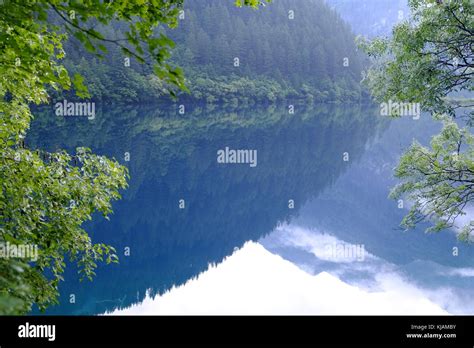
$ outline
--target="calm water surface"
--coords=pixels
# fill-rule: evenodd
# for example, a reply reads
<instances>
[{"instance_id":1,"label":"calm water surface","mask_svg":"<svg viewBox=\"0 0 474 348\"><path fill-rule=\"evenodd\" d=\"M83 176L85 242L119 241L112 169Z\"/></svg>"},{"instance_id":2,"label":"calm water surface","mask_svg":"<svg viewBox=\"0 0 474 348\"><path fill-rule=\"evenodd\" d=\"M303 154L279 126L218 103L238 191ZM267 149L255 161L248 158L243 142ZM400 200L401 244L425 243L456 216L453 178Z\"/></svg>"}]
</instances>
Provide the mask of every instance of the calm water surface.
<instances>
[{"instance_id":1,"label":"calm water surface","mask_svg":"<svg viewBox=\"0 0 474 348\"><path fill-rule=\"evenodd\" d=\"M379 110L370 106L317 106L307 109L297 107L294 115L289 115L286 106L254 106L245 108L207 107L189 107L182 116L175 105L100 109L94 120L56 117L51 109L39 112L28 138L28 145L50 150L88 146L96 153L114 157L129 168L131 179L122 199L114 203L114 212L109 222L98 215L85 226L95 241L114 245L118 252L121 264L100 267L93 282L78 282L76 268L68 266L61 288L60 305L52 307L46 314L98 314L108 312L142 314L176 313L180 314L247 313L338 314L391 313L473 313L474 257L473 249L457 242L453 231L436 234L423 234L424 226L404 233L398 226L410 203L405 201L403 207L387 197L390 189L396 182L392 174L398 158L414 138L426 144L439 127L423 115L420 120L402 119L391 121L377 116ZM246 164L219 164L216 151L227 148L257 150L257 167ZM453 247L459 247L459 255L453 256ZM70 303L70 294L75 294L75 303Z\"/></svg>"}]
</instances>

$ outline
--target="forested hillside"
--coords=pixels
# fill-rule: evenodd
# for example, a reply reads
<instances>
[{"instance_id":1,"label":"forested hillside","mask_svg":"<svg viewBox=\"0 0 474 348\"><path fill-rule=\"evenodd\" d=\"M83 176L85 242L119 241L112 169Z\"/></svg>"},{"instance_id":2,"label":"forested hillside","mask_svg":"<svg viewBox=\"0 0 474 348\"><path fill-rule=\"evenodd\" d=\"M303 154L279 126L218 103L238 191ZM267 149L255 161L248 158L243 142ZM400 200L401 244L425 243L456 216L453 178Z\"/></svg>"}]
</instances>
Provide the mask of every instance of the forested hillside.
<instances>
[{"instance_id":1,"label":"forested hillside","mask_svg":"<svg viewBox=\"0 0 474 348\"><path fill-rule=\"evenodd\" d=\"M220 101L234 103L262 101L293 100L325 102L358 101L364 96L359 85L364 56L357 52L351 28L321 0L277 0L258 10L233 7L233 1L212 0L186 1L177 29L167 30L166 34L175 41L176 45L170 62L183 68L190 94L180 94L180 100L194 99L209 102ZM148 68L131 59L129 65L119 47L112 44L106 45L109 51L104 61L100 60L80 49L78 44L71 40L66 48L68 55L66 65L73 73L78 72L83 75L93 99L126 102L148 102L164 96L162 83ZM103 28L108 37L118 39L122 37L120 26Z\"/></svg>"},{"instance_id":2,"label":"forested hillside","mask_svg":"<svg viewBox=\"0 0 474 348\"><path fill-rule=\"evenodd\" d=\"M393 27L399 22L408 18L409 13L408 0L325 0L328 5L339 13L343 19L349 23L356 34L370 37L390 35Z\"/></svg>"}]
</instances>

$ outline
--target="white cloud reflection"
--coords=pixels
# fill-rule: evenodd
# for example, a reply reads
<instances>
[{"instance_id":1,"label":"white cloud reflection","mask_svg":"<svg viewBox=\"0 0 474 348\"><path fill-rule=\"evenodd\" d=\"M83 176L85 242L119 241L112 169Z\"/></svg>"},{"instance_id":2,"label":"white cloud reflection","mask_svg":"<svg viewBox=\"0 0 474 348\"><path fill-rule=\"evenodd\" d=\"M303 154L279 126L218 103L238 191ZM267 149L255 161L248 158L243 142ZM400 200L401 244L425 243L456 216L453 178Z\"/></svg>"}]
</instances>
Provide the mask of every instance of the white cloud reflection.
<instances>
[{"instance_id":1,"label":"white cloud reflection","mask_svg":"<svg viewBox=\"0 0 474 348\"><path fill-rule=\"evenodd\" d=\"M439 305L429 300L423 291L407 282L395 273L377 273L377 288L365 288L343 282L336 276L323 272L313 275L304 271L296 265L270 252L259 243L249 242L217 266L212 266L205 272L181 286L171 289L162 295L151 298L147 296L143 302L122 310L117 310L110 314L121 315L155 315L166 314L177 315L220 314L224 315L239 314L263 315L276 314L319 315L345 315L368 314L433 315L448 314Z\"/></svg>"}]
</instances>

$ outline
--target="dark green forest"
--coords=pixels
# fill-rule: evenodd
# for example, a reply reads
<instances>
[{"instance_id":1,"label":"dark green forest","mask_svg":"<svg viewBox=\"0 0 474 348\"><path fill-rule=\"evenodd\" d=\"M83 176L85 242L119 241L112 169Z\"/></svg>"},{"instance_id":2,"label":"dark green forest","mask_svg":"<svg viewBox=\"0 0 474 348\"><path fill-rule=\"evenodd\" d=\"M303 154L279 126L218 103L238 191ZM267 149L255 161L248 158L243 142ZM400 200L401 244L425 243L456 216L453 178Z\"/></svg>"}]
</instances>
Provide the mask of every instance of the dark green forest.
<instances>
[{"instance_id":1,"label":"dark green forest","mask_svg":"<svg viewBox=\"0 0 474 348\"><path fill-rule=\"evenodd\" d=\"M350 28L337 13L320 0L297 1L293 0L278 0L257 11L250 8L235 8L232 3L216 0L188 1L180 14L178 28L163 30L176 43L170 62L174 65L183 68L190 93L179 92L179 100L203 101L208 103L219 102L246 104L265 101L272 102L285 100L307 102L338 102L358 101L366 96L361 90L360 83L364 56L358 52ZM168 98L162 81L154 75L151 68L125 56L117 45L105 42L108 52L106 59L102 60L85 51L77 40L71 39L64 48L68 54L64 64L72 74L79 73L85 77L85 82L94 100L127 103L154 102L158 98ZM123 36L124 29L118 24L101 28L105 35L119 41ZM74 98L72 91L63 95L53 94L53 98Z\"/></svg>"}]
</instances>

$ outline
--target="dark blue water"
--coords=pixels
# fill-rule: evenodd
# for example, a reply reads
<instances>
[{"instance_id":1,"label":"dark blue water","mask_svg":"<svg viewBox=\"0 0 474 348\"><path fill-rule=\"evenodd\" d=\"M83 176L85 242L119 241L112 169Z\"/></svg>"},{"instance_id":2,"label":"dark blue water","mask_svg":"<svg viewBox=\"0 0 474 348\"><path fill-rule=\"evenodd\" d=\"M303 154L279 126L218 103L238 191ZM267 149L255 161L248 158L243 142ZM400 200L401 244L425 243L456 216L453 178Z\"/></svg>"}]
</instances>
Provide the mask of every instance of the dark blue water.
<instances>
[{"instance_id":1,"label":"dark blue water","mask_svg":"<svg viewBox=\"0 0 474 348\"><path fill-rule=\"evenodd\" d=\"M88 146L96 153L113 157L130 169L131 181L121 200L114 203L114 213L109 221L98 216L84 226L96 241L113 245L118 251L120 264L100 267L93 282L79 282L76 268L68 266L61 288L60 304L48 310L47 314L97 314L124 308L142 301L147 293L152 297L184 284L208 269L210 264L217 264L249 241L255 241L310 273L332 272L345 282L352 284L374 281L374 267L389 264L419 287L431 288L454 286L459 296L468 296L473 277L440 275L457 269L474 267L473 253L469 247L459 244L451 231L429 236L423 233L423 227L406 233L397 228L406 210L398 207L396 202L387 198L389 190L397 181L391 175L397 159L414 138L426 143L439 126L423 118L391 121L378 116L378 108L370 106L316 106L312 108L296 107L296 114L289 114L286 106L255 106L229 109L223 106L187 106L185 114L180 115L176 104L99 110L94 121L83 118L59 118L50 110L39 111L28 139L28 145L52 150L64 148L71 151L80 146ZM352 262L333 262L314 252L315 245L328 235L346 243L363 245L369 255L370 271L354 268ZM258 165L217 163L217 150L227 148L257 150ZM295 227L314 238L313 242L296 242ZM456 245L460 254L454 258L452 251ZM70 303L70 294L75 295L75 303Z\"/></svg>"}]
</instances>

